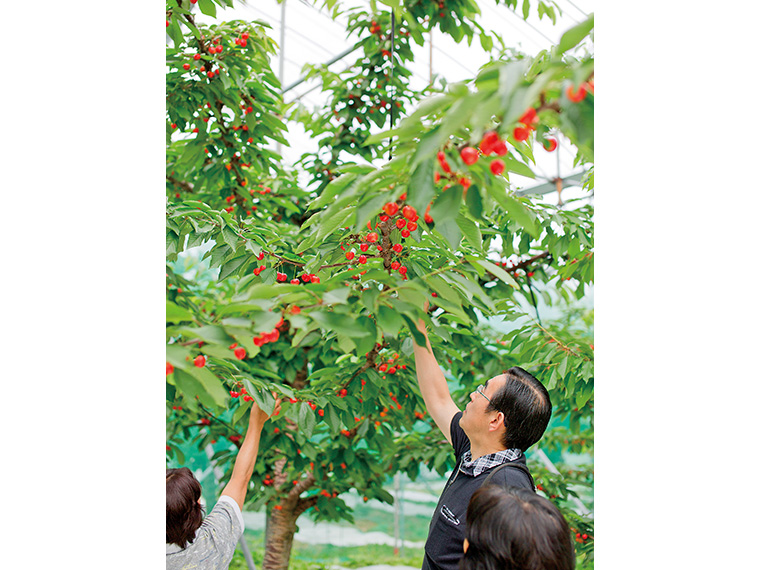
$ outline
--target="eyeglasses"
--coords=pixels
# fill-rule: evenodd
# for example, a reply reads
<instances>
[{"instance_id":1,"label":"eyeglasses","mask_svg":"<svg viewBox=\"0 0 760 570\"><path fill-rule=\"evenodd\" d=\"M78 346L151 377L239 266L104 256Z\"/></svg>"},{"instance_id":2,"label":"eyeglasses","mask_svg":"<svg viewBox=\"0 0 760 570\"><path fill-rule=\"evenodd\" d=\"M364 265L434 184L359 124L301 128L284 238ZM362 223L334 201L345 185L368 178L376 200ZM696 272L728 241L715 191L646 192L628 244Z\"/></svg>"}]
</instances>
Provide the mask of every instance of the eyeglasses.
<instances>
[{"instance_id":1,"label":"eyeglasses","mask_svg":"<svg viewBox=\"0 0 760 570\"><path fill-rule=\"evenodd\" d=\"M485 395L483 391L484 390L484 386L485 385L481 384L476 389L477 392L482 396L490 403L491 403L491 399L487 396Z\"/></svg>"}]
</instances>

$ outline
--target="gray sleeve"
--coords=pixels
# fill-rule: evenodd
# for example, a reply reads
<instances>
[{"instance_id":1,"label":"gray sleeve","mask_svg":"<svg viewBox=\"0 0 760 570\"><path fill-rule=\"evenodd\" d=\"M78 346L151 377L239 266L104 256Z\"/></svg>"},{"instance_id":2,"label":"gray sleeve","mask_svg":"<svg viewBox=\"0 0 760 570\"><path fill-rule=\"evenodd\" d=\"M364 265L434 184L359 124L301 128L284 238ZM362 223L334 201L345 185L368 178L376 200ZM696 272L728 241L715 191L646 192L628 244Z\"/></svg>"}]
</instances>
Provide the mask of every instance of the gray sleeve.
<instances>
[{"instance_id":1,"label":"gray sleeve","mask_svg":"<svg viewBox=\"0 0 760 570\"><path fill-rule=\"evenodd\" d=\"M203 522L201 528L204 534L213 545L213 549L218 553L220 558L228 564L231 560L235 550L238 541L243 533L243 528L238 515L232 505L226 501L219 501Z\"/></svg>"}]
</instances>

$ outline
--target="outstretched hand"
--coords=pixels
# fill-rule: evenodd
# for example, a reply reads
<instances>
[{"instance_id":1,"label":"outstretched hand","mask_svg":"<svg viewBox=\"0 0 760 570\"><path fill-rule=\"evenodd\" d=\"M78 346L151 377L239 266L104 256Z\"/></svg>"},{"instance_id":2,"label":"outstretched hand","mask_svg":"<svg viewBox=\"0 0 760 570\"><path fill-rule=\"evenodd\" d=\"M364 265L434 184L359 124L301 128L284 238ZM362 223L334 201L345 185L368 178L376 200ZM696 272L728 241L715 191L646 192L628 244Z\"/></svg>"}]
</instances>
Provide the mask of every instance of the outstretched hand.
<instances>
[{"instance_id":1,"label":"outstretched hand","mask_svg":"<svg viewBox=\"0 0 760 570\"><path fill-rule=\"evenodd\" d=\"M250 417L251 421L256 421L261 424L271 417L260 408L255 401L252 404L250 412ZM272 392L272 394L275 398L275 405L272 414L273 416L279 414L281 407L281 399L276 393Z\"/></svg>"}]
</instances>

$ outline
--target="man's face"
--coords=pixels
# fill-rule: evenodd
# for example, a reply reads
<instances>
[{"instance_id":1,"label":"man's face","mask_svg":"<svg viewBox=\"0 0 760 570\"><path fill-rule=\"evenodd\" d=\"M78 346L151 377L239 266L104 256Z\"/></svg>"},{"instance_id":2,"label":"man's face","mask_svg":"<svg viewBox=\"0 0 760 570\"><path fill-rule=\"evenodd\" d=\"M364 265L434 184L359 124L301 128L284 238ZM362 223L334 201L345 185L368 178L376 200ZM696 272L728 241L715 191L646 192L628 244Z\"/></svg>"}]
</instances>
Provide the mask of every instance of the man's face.
<instances>
[{"instance_id":1,"label":"man's face","mask_svg":"<svg viewBox=\"0 0 760 570\"><path fill-rule=\"evenodd\" d=\"M470 395L470 401L466 406L460 421L460 426L471 439L474 434L488 431L490 422L494 417L497 411L487 411L489 404L489 399L493 398L505 384L506 380L505 376L502 374L488 380L480 390L482 394L477 389L472 391Z\"/></svg>"}]
</instances>

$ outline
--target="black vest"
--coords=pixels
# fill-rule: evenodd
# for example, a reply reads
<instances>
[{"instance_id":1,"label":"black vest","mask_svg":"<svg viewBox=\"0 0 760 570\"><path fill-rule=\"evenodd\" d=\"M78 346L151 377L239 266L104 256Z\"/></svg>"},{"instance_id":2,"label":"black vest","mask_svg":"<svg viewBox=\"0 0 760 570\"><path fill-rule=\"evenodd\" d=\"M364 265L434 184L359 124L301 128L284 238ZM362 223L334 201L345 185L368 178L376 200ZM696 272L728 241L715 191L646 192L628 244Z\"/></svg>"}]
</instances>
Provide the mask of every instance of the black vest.
<instances>
[{"instance_id":1,"label":"black vest","mask_svg":"<svg viewBox=\"0 0 760 570\"><path fill-rule=\"evenodd\" d=\"M462 413L460 410L452 419L450 430L457 463L440 498L430 524L422 570L458 570L459 563L464 553L463 549L466 527L466 512L471 496L483 483L490 473L498 467L493 467L474 478L458 470L463 454L470 449L470 442L459 424ZM518 468L507 467L496 472L488 484L509 485L517 487L532 488L530 477ZM522 453L513 463L526 464L526 457Z\"/></svg>"}]
</instances>

